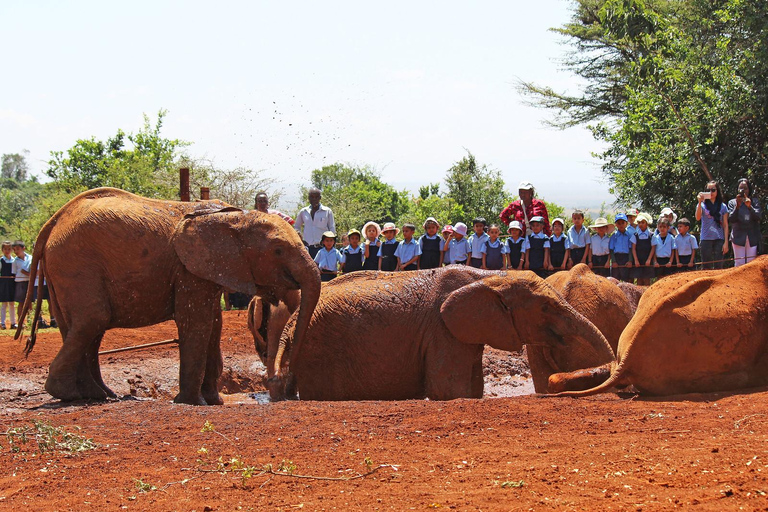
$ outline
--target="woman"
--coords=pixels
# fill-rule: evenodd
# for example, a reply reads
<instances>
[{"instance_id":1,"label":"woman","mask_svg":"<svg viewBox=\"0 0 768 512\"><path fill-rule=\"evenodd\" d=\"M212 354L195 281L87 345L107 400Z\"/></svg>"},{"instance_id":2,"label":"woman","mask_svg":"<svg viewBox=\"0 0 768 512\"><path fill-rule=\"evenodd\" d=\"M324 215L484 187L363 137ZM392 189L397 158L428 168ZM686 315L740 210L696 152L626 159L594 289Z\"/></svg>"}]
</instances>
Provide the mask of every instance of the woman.
<instances>
[{"instance_id":1,"label":"woman","mask_svg":"<svg viewBox=\"0 0 768 512\"><path fill-rule=\"evenodd\" d=\"M748 179L743 178L738 181L738 192L736 198L728 202L729 221L732 228L731 237L734 254L734 266L740 266L753 260L757 255L759 242L761 238L760 223L762 212L757 198L752 198L752 186Z\"/></svg>"},{"instance_id":2,"label":"woman","mask_svg":"<svg viewBox=\"0 0 768 512\"><path fill-rule=\"evenodd\" d=\"M701 222L700 246L703 269L722 269L724 256L727 255L729 249L728 244L729 231L728 226L728 208L723 202L723 197L719 184L715 181L710 181L707 185L706 191L697 195L698 202L696 210L696 220Z\"/></svg>"},{"instance_id":3,"label":"woman","mask_svg":"<svg viewBox=\"0 0 768 512\"><path fill-rule=\"evenodd\" d=\"M521 182L518 190L520 199L511 203L500 213L499 217L508 227L512 221L517 221L522 225L523 231L525 236L529 236L532 232L529 225L530 219L536 216L540 216L544 218L543 227L543 231L547 236L551 236L551 232L546 205L542 200L535 198L535 190L533 186L530 182Z\"/></svg>"}]
</instances>

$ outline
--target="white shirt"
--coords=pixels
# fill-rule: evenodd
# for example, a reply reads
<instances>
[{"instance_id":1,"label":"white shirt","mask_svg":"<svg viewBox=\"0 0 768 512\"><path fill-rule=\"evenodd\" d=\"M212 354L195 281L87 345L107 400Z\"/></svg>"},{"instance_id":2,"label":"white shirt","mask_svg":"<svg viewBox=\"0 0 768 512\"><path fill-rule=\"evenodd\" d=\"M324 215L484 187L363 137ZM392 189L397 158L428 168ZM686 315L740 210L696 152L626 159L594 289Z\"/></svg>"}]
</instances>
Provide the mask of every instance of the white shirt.
<instances>
[{"instance_id":1,"label":"white shirt","mask_svg":"<svg viewBox=\"0 0 768 512\"><path fill-rule=\"evenodd\" d=\"M481 250L485 242L485 241L489 240L489 236L487 233L483 233L479 236L475 233L474 233L468 237L468 242L470 246L471 250L471 257L478 259L482 258L482 252Z\"/></svg>"},{"instance_id":2,"label":"white shirt","mask_svg":"<svg viewBox=\"0 0 768 512\"><path fill-rule=\"evenodd\" d=\"M29 275L21 273L22 268L28 273L31 265L32 255L25 253L24 258L16 257L12 264L12 271L15 275L14 282L22 282L29 281Z\"/></svg>"},{"instance_id":3,"label":"white shirt","mask_svg":"<svg viewBox=\"0 0 768 512\"><path fill-rule=\"evenodd\" d=\"M322 234L327 231L331 231L335 233L336 229L333 213L330 208L320 204L318 209L315 213L314 219L312 218L310 205L300 210L295 221L294 227L309 245L316 245L321 243Z\"/></svg>"}]
</instances>

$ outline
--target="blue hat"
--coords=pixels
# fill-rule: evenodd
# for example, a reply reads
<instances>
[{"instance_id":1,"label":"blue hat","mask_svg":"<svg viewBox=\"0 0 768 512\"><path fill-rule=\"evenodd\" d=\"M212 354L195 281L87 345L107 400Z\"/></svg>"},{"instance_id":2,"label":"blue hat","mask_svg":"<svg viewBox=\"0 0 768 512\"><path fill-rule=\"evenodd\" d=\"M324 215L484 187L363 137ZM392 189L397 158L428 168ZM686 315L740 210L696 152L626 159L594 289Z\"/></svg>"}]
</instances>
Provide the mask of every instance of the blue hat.
<instances>
[{"instance_id":1,"label":"blue hat","mask_svg":"<svg viewBox=\"0 0 768 512\"><path fill-rule=\"evenodd\" d=\"M615 221L623 220L624 221L628 222L628 220L627 216L623 213L617 213L615 217Z\"/></svg>"}]
</instances>

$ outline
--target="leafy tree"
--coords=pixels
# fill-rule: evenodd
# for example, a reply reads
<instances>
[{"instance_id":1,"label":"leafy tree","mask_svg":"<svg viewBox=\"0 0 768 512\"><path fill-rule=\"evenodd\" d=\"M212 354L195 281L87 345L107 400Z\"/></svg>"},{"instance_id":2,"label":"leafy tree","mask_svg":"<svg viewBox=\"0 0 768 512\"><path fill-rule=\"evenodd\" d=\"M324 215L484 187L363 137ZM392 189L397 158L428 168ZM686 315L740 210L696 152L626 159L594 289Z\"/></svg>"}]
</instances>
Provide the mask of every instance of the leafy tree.
<instances>
[{"instance_id":1,"label":"leafy tree","mask_svg":"<svg viewBox=\"0 0 768 512\"><path fill-rule=\"evenodd\" d=\"M494 222L503 208L507 206L509 194L504 191L504 183L500 171L491 169L484 165L478 165L474 155L468 151L466 156L452 166L446 173L445 181L448 188L447 198L453 201L463 212L465 218L453 220L456 221L471 222L472 218L483 217L490 222Z\"/></svg>"},{"instance_id":2,"label":"leafy tree","mask_svg":"<svg viewBox=\"0 0 768 512\"><path fill-rule=\"evenodd\" d=\"M2 154L2 166L0 174L1 177L6 180L13 180L20 182L27 180L29 170L29 166L26 159L29 153L26 149L21 154L17 153L11 154Z\"/></svg>"},{"instance_id":3,"label":"leafy tree","mask_svg":"<svg viewBox=\"0 0 768 512\"><path fill-rule=\"evenodd\" d=\"M409 203L407 212L404 213L400 219L398 224L411 223L415 225L417 229L417 236L423 233L423 223L429 216L433 217L439 222L441 226L461 221L466 217L463 208L452 199L443 195L439 191L439 183L435 183L420 187L419 196L412 197Z\"/></svg>"}]
</instances>

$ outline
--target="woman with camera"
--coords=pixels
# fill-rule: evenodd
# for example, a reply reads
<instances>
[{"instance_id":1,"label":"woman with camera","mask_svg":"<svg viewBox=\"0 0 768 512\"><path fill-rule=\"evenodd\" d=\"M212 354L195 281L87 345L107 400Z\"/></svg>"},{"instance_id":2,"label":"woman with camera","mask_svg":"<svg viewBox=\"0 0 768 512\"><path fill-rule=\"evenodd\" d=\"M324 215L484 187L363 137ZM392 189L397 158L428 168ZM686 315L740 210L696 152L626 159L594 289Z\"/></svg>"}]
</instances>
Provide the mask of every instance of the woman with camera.
<instances>
[{"instance_id":1,"label":"woman with camera","mask_svg":"<svg viewBox=\"0 0 768 512\"><path fill-rule=\"evenodd\" d=\"M723 260L729 249L728 244L729 237L728 220L728 208L723 202L723 197L719 184L715 181L709 181L705 192L700 192L697 196L696 220L701 222L700 246L703 269L723 269Z\"/></svg>"},{"instance_id":2,"label":"woman with camera","mask_svg":"<svg viewBox=\"0 0 768 512\"><path fill-rule=\"evenodd\" d=\"M732 228L731 237L734 254L734 265L739 266L751 261L757 256L758 248L761 239L760 226L762 212L757 198L752 196L752 186L747 178L741 178L738 183L738 192L736 198L728 202L729 221Z\"/></svg>"}]
</instances>

